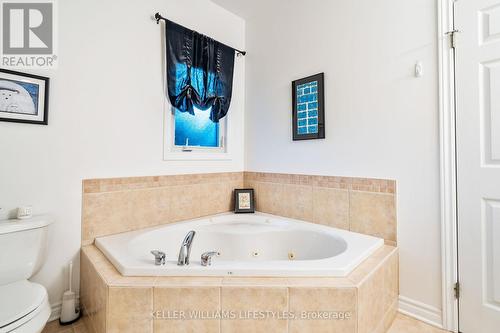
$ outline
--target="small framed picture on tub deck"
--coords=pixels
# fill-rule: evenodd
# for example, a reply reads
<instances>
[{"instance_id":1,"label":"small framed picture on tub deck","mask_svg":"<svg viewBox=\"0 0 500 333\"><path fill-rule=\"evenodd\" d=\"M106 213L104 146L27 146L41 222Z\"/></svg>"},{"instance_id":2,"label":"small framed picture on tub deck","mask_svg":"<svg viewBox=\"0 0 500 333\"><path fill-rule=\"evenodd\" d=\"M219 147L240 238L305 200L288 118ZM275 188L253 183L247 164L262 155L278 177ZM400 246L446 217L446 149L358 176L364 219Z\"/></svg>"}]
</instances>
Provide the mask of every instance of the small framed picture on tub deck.
<instances>
[{"instance_id":1,"label":"small framed picture on tub deck","mask_svg":"<svg viewBox=\"0 0 500 333\"><path fill-rule=\"evenodd\" d=\"M234 210L235 213L255 213L254 198L254 189L235 189L234 192L235 209Z\"/></svg>"},{"instance_id":2,"label":"small framed picture on tub deck","mask_svg":"<svg viewBox=\"0 0 500 333\"><path fill-rule=\"evenodd\" d=\"M48 107L49 85L49 78L10 70L0 69L0 121L48 125Z\"/></svg>"}]
</instances>

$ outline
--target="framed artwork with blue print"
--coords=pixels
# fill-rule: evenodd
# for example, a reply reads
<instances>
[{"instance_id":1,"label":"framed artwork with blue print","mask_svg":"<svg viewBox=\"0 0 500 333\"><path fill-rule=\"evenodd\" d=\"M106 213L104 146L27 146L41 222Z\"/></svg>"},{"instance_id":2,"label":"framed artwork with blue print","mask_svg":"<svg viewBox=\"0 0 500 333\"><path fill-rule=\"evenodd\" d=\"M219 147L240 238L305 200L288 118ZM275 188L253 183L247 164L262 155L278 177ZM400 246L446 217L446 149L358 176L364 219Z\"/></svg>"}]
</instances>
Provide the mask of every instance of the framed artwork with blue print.
<instances>
[{"instance_id":1,"label":"framed artwork with blue print","mask_svg":"<svg viewBox=\"0 0 500 333\"><path fill-rule=\"evenodd\" d=\"M300 79L292 82L292 89L293 111L292 119L293 141L300 140L321 139L325 138L324 95L324 73L320 73L315 75Z\"/></svg>"},{"instance_id":2,"label":"framed artwork with blue print","mask_svg":"<svg viewBox=\"0 0 500 333\"><path fill-rule=\"evenodd\" d=\"M48 120L49 78L10 70L0 69L0 121L48 125Z\"/></svg>"}]
</instances>

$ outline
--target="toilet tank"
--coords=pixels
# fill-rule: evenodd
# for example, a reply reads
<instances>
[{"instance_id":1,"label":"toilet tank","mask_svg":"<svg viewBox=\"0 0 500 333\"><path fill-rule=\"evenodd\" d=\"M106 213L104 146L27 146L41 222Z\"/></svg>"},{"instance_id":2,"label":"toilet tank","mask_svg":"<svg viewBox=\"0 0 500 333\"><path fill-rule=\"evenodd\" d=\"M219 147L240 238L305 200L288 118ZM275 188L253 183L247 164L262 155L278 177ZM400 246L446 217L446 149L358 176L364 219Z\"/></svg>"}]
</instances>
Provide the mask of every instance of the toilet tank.
<instances>
[{"instance_id":1,"label":"toilet tank","mask_svg":"<svg viewBox=\"0 0 500 333\"><path fill-rule=\"evenodd\" d=\"M0 286L21 280L28 279L38 272L45 259L47 245L48 227L51 221L48 216L39 216L24 220L6 220L0 221Z\"/></svg>"}]
</instances>

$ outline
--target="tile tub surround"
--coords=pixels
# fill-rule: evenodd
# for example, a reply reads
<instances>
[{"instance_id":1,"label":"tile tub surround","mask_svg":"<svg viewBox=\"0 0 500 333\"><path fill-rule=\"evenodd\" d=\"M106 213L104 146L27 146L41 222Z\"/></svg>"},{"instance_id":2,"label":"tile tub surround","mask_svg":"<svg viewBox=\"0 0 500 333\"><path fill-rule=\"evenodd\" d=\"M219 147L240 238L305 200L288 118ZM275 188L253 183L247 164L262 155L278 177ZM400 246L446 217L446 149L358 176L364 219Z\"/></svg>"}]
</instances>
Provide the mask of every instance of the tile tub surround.
<instances>
[{"instance_id":1,"label":"tile tub surround","mask_svg":"<svg viewBox=\"0 0 500 333\"><path fill-rule=\"evenodd\" d=\"M326 176L248 172L244 172L245 187L253 188L255 192L257 211L303 220L379 237L385 239L387 244L395 245L397 240L396 205L396 182L392 180Z\"/></svg>"},{"instance_id":2,"label":"tile tub surround","mask_svg":"<svg viewBox=\"0 0 500 333\"><path fill-rule=\"evenodd\" d=\"M95 237L140 229L157 225L226 212L233 210L233 188L243 188L243 172L227 173L193 174L180 175L83 180L82 218L82 245L87 245L93 243Z\"/></svg>"},{"instance_id":3,"label":"tile tub surround","mask_svg":"<svg viewBox=\"0 0 500 333\"><path fill-rule=\"evenodd\" d=\"M256 196L256 210L263 212L331 226L384 238L389 245L396 245L396 181L388 180L359 178L247 172L200 174L83 180L82 225L82 245L93 244L95 237L107 235L231 211L233 210L233 189L246 187L255 189Z\"/></svg>"},{"instance_id":4,"label":"tile tub surround","mask_svg":"<svg viewBox=\"0 0 500 333\"><path fill-rule=\"evenodd\" d=\"M295 332L384 333L389 328L396 314L398 291L398 250L394 247L385 245L366 260L348 276L343 278L311 277L304 278L300 277L253 278L241 277L123 277L94 245L83 246L81 252L81 302L88 319L87 326L89 332L216 332L220 333L245 332ZM191 311L208 314L223 311L236 313L235 319L206 318L202 319L189 319ZM322 319L314 318L318 313L349 314L347 319ZM281 317L249 318L254 311L272 311ZM291 313L310 317L288 319L282 314ZM175 311L184 311L185 319L181 321Z\"/></svg>"}]
</instances>

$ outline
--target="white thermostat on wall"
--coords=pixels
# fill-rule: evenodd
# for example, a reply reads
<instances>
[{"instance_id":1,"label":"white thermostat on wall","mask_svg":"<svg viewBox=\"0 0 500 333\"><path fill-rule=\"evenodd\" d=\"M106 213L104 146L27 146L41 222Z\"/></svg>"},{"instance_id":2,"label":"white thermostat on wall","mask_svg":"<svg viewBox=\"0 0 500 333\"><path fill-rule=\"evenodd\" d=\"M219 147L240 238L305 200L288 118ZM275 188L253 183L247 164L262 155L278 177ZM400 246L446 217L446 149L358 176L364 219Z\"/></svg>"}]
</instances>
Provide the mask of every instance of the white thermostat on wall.
<instances>
[{"instance_id":1,"label":"white thermostat on wall","mask_svg":"<svg viewBox=\"0 0 500 333\"><path fill-rule=\"evenodd\" d=\"M423 63L420 61L418 61L415 65L415 77L419 78L423 76Z\"/></svg>"}]
</instances>

